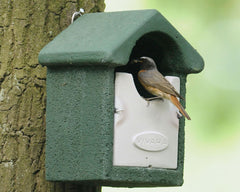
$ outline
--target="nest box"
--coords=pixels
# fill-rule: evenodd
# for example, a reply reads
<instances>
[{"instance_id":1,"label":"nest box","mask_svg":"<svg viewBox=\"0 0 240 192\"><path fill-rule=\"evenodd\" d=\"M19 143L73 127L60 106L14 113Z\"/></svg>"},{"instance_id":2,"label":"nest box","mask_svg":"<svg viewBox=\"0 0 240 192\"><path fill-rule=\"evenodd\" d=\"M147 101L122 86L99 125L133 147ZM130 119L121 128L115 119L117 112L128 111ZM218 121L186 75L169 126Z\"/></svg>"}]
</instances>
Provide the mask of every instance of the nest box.
<instances>
[{"instance_id":1,"label":"nest box","mask_svg":"<svg viewBox=\"0 0 240 192\"><path fill-rule=\"evenodd\" d=\"M204 63L201 57L196 51L168 21L157 10L140 10L138 11L131 11L85 14L78 19L41 50L39 57L39 62L47 67L47 99L46 134L47 138L46 145L46 179L52 181L71 181L95 185L134 187L139 186L180 186L183 182L184 142L184 118L177 119L177 109L167 101L152 101L148 103L142 98L151 96L141 87L136 77L138 66L131 64L130 60L143 56L147 56L154 59L160 72L167 77L184 98L185 94L186 74L200 72L203 68ZM183 106L185 101L181 101Z\"/></svg>"}]
</instances>

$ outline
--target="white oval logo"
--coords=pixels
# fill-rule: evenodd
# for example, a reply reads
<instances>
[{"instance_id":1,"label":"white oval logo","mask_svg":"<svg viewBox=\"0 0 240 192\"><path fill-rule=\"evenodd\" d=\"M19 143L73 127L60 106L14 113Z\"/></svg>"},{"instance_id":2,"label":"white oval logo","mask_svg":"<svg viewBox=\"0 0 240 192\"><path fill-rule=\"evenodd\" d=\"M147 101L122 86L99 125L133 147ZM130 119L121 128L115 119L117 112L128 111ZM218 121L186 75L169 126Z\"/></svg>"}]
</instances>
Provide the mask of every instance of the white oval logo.
<instances>
[{"instance_id":1,"label":"white oval logo","mask_svg":"<svg viewBox=\"0 0 240 192\"><path fill-rule=\"evenodd\" d=\"M148 151L160 151L166 149L168 146L168 139L166 136L159 132L149 131L145 132L142 132L138 134L133 137L133 142L137 148Z\"/></svg>"}]
</instances>

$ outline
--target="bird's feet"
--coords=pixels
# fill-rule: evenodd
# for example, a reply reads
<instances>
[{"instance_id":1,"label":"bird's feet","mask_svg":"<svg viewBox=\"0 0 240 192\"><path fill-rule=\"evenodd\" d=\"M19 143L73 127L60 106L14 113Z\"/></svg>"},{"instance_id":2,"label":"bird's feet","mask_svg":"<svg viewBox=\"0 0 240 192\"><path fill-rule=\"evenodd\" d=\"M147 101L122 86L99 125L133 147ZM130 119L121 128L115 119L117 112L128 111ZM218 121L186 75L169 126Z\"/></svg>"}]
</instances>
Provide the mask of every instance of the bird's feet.
<instances>
[{"instance_id":1,"label":"bird's feet","mask_svg":"<svg viewBox=\"0 0 240 192\"><path fill-rule=\"evenodd\" d=\"M148 98L144 98L147 102L147 108L150 104L150 101L156 100L160 100L163 101L163 98L159 96L154 97Z\"/></svg>"},{"instance_id":2,"label":"bird's feet","mask_svg":"<svg viewBox=\"0 0 240 192\"><path fill-rule=\"evenodd\" d=\"M163 101L163 98L160 96L155 96L157 97L145 98L146 101L159 100Z\"/></svg>"}]
</instances>

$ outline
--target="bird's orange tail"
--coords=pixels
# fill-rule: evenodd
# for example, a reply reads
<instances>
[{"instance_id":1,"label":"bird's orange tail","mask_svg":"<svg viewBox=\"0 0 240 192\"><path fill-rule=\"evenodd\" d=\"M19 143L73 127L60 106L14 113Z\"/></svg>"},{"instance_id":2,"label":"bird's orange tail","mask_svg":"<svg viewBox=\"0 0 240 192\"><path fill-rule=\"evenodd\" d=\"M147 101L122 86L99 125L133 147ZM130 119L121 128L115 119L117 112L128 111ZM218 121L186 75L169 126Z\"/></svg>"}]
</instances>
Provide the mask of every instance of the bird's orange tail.
<instances>
[{"instance_id":1,"label":"bird's orange tail","mask_svg":"<svg viewBox=\"0 0 240 192\"><path fill-rule=\"evenodd\" d=\"M188 119L188 120L192 120L191 119L185 110L180 103L176 97L171 95L170 98L171 102L178 108L182 115Z\"/></svg>"}]
</instances>

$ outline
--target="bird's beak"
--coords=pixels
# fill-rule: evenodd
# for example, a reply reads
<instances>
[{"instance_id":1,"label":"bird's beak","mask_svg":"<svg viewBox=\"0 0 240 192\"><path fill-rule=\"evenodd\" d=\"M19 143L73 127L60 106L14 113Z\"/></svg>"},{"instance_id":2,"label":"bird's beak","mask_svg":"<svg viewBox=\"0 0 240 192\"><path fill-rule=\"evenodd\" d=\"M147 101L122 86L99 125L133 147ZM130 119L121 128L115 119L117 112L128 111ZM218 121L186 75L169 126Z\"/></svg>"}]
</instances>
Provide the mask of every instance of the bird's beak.
<instances>
[{"instance_id":1,"label":"bird's beak","mask_svg":"<svg viewBox=\"0 0 240 192\"><path fill-rule=\"evenodd\" d=\"M134 59L133 62L134 63L142 63L143 61L138 59Z\"/></svg>"}]
</instances>

